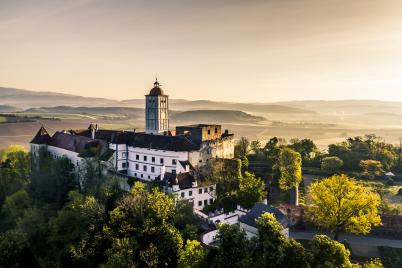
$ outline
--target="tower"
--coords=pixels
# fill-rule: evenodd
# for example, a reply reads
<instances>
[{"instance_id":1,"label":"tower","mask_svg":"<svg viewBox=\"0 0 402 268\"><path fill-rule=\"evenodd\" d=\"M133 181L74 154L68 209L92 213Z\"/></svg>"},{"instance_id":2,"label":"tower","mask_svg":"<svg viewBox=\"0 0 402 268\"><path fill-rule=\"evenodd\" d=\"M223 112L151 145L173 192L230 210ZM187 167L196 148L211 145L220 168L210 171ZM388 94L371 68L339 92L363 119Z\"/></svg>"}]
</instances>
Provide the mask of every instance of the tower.
<instances>
[{"instance_id":1,"label":"tower","mask_svg":"<svg viewBox=\"0 0 402 268\"><path fill-rule=\"evenodd\" d=\"M148 95L146 95L146 103L145 107L146 113L146 133L153 134L162 134L169 129L168 108L168 95L164 95L164 94L156 77L156 79L154 83L154 87L150 91Z\"/></svg>"}]
</instances>

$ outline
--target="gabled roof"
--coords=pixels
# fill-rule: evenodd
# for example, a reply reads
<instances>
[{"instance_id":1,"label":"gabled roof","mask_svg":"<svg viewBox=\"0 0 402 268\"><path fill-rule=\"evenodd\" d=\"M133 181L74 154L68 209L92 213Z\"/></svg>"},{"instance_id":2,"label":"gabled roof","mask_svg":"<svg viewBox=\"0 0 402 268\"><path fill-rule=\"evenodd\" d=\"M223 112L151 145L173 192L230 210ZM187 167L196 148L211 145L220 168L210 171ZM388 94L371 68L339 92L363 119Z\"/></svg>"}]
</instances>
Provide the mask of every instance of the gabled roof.
<instances>
[{"instance_id":1,"label":"gabled roof","mask_svg":"<svg viewBox=\"0 0 402 268\"><path fill-rule=\"evenodd\" d=\"M51 138L46 129L42 126L41 127L37 133L31 141L30 143L35 144L47 144L50 140Z\"/></svg>"},{"instance_id":2,"label":"gabled roof","mask_svg":"<svg viewBox=\"0 0 402 268\"><path fill-rule=\"evenodd\" d=\"M258 227L255 221L257 219L263 214L266 212L271 213L274 215L278 222L282 224L285 228L287 228L289 224L289 222L287 218L284 213L283 213L278 209L274 207L269 206L263 203L256 203L250 211L245 215L241 217L240 216L239 222L252 226L256 228Z\"/></svg>"},{"instance_id":3,"label":"gabled roof","mask_svg":"<svg viewBox=\"0 0 402 268\"><path fill-rule=\"evenodd\" d=\"M52 137L50 142L49 145L60 148L70 151L78 153L83 153L86 148L87 144L92 141L91 139L86 137L68 134L69 133L60 132L56 132Z\"/></svg>"},{"instance_id":4,"label":"gabled roof","mask_svg":"<svg viewBox=\"0 0 402 268\"><path fill-rule=\"evenodd\" d=\"M156 181L163 186L166 186L171 187L174 185L178 185L181 190L185 189L192 188L193 182L197 181L196 180L194 176L188 172L176 174L173 174L169 172L165 172L162 181L160 174L156 179Z\"/></svg>"}]
</instances>

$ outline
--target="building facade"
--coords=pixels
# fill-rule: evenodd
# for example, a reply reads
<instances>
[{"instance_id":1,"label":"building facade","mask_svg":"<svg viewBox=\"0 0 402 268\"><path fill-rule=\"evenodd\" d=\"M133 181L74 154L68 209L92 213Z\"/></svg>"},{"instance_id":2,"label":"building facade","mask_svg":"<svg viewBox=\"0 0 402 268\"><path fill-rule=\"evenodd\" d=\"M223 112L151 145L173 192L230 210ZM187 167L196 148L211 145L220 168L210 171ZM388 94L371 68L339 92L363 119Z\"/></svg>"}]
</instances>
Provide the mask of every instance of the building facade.
<instances>
[{"instance_id":1,"label":"building facade","mask_svg":"<svg viewBox=\"0 0 402 268\"><path fill-rule=\"evenodd\" d=\"M86 129L73 130L57 132L51 137L43 126L31 142L31 150L34 152L44 147L55 157L67 156L78 168L89 148L95 145L102 148L102 155L109 164L110 171L144 181L157 181L166 187L167 191L174 193L179 198L189 200L193 203L195 208L200 209L214 202L215 198L215 185L205 185L201 175L196 172L200 167L217 158L230 159L234 157L234 136L226 130L223 133L221 125L200 124L176 127L175 131L169 131L169 105L168 95L165 95L158 81L155 81L154 86L145 97L145 114L146 132L108 130L98 129L97 125L92 124Z\"/></svg>"}]
</instances>

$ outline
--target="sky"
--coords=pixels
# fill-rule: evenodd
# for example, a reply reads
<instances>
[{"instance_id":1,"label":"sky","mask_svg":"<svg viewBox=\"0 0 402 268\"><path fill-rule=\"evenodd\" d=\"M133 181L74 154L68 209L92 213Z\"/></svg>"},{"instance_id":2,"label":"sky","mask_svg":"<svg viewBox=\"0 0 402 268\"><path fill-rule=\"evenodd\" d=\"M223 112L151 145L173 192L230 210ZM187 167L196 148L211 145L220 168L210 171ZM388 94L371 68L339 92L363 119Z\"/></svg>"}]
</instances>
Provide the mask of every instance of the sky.
<instances>
[{"instance_id":1,"label":"sky","mask_svg":"<svg viewBox=\"0 0 402 268\"><path fill-rule=\"evenodd\" d=\"M0 0L0 86L119 99L142 98L151 87L156 74L166 93L173 98L249 102L270 102L294 100L336 99L372 99L402 101L402 0L392 0L199 0Z\"/></svg>"}]
</instances>

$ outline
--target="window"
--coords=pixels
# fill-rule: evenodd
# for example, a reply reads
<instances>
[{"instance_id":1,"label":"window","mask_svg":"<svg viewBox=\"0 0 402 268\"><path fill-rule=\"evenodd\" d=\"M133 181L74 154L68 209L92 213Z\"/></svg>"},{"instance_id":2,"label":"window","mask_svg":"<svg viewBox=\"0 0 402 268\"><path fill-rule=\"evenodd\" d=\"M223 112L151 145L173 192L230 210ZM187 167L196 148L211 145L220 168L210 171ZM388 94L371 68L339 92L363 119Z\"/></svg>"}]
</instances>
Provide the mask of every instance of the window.
<instances>
[{"instance_id":1,"label":"window","mask_svg":"<svg viewBox=\"0 0 402 268\"><path fill-rule=\"evenodd\" d=\"M207 193L208 192L208 188L204 188L204 193Z\"/></svg>"},{"instance_id":2,"label":"window","mask_svg":"<svg viewBox=\"0 0 402 268\"><path fill-rule=\"evenodd\" d=\"M127 163L123 162L125 163L122 163L122 167L123 169L127 168Z\"/></svg>"},{"instance_id":3,"label":"window","mask_svg":"<svg viewBox=\"0 0 402 268\"><path fill-rule=\"evenodd\" d=\"M152 163L155 163L155 157L152 157L151 159Z\"/></svg>"},{"instance_id":4,"label":"window","mask_svg":"<svg viewBox=\"0 0 402 268\"><path fill-rule=\"evenodd\" d=\"M202 206L202 201L200 201L202 200L198 201L198 206Z\"/></svg>"},{"instance_id":5,"label":"window","mask_svg":"<svg viewBox=\"0 0 402 268\"><path fill-rule=\"evenodd\" d=\"M160 158L160 164L164 164L164 159L162 158Z\"/></svg>"},{"instance_id":6,"label":"window","mask_svg":"<svg viewBox=\"0 0 402 268\"><path fill-rule=\"evenodd\" d=\"M141 174L141 178L143 178L143 174Z\"/></svg>"},{"instance_id":7,"label":"window","mask_svg":"<svg viewBox=\"0 0 402 268\"><path fill-rule=\"evenodd\" d=\"M189 196L192 196L192 191L189 191Z\"/></svg>"},{"instance_id":8,"label":"window","mask_svg":"<svg viewBox=\"0 0 402 268\"><path fill-rule=\"evenodd\" d=\"M137 153L136 158L136 160L139 160L139 155Z\"/></svg>"},{"instance_id":9,"label":"window","mask_svg":"<svg viewBox=\"0 0 402 268\"><path fill-rule=\"evenodd\" d=\"M209 128L207 133L208 133L209 136L210 134L210 130Z\"/></svg>"},{"instance_id":10,"label":"window","mask_svg":"<svg viewBox=\"0 0 402 268\"><path fill-rule=\"evenodd\" d=\"M210 204L213 204L213 199L211 197L210 202Z\"/></svg>"},{"instance_id":11,"label":"window","mask_svg":"<svg viewBox=\"0 0 402 268\"><path fill-rule=\"evenodd\" d=\"M181 197L184 198L185 197L185 193L183 192L181 192Z\"/></svg>"},{"instance_id":12,"label":"window","mask_svg":"<svg viewBox=\"0 0 402 268\"><path fill-rule=\"evenodd\" d=\"M176 159L172 159L172 164L175 165L176 165L177 162Z\"/></svg>"},{"instance_id":13,"label":"window","mask_svg":"<svg viewBox=\"0 0 402 268\"><path fill-rule=\"evenodd\" d=\"M211 186L210 189L210 191L213 191L213 186Z\"/></svg>"},{"instance_id":14,"label":"window","mask_svg":"<svg viewBox=\"0 0 402 268\"><path fill-rule=\"evenodd\" d=\"M147 156L144 156L143 159L145 161L147 161Z\"/></svg>"},{"instance_id":15,"label":"window","mask_svg":"<svg viewBox=\"0 0 402 268\"><path fill-rule=\"evenodd\" d=\"M174 169L172 169L172 174L175 175L176 175L176 170Z\"/></svg>"},{"instance_id":16,"label":"window","mask_svg":"<svg viewBox=\"0 0 402 268\"><path fill-rule=\"evenodd\" d=\"M135 164L135 169L138 170L139 170L139 164Z\"/></svg>"},{"instance_id":17,"label":"window","mask_svg":"<svg viewBox=\"0 0 402 268\"><path fill-rule=\"evenodd\" d=\"M155 167L153 165L151 168L151 172L154 173L155 171Z\"/></svg>"},{"instance_id":18,"label":"window","mask_svg":"<svg viewBox=\"0 0 402 268\"><path fill-rule=\"evenodd\" d=\"M218 132L218 129L216 127L215 129L215 134L219 133Z\"/></svg>"},{"instance_id":19,"label":"window","mask_svg":"<svg viewBox=\"0 0 402 268\"><path fill-rule=\"evenodd\" d=\"M199 194L202 194L202 189L200 187L199 192Z\"/></svg>"},{"instance_id":20,"label":"window","mask_svg":"<svg viewBox=\"0 0 402 268\"><path fill-rule=\"evenodd\" d=\"M148 179L150 179L150 175L148 175Z\"/></svg>"},{"instance_id":21,"label":"window","mask_svg":"<svg viewBox=\"0 0 402 268\"><path fill-rule=\"evenodd\" d=\"M137 176L137 173L134 173L134 176Z\"/></svg>"},{"instance_id":22,"label":"window","mask_svg":"<svg viewBox=\"0 0 402 268\"><path fill-rule=\"evenodd\" d=\"M128 157L128 152L122 152L122 156L123 158Z\"/></svg>"},{"instance_id":23,"label":"window","mask_svg":"<svg viewBox=\"0 0 402 268\"><path fill-rule=\"evenodd\" d=\"M208 200L204 200L204 206L208 205Z\"/></svg>"},{"instance_id":24,"label":"window","mask_svg":"<svg viewBox=\"0 0 402 268\"><path fill-rule=\"evenodd\" d=\"M143 167L143 171L145 171L146 173L147 169L147 166L144 165Z\"/></svg>"}]
</instances>

